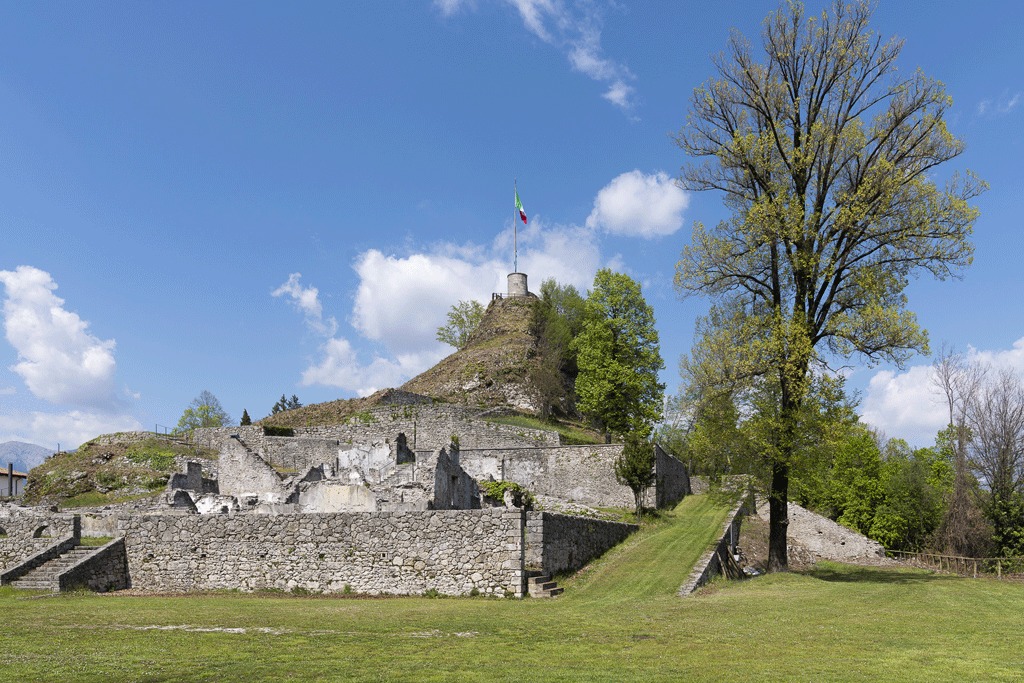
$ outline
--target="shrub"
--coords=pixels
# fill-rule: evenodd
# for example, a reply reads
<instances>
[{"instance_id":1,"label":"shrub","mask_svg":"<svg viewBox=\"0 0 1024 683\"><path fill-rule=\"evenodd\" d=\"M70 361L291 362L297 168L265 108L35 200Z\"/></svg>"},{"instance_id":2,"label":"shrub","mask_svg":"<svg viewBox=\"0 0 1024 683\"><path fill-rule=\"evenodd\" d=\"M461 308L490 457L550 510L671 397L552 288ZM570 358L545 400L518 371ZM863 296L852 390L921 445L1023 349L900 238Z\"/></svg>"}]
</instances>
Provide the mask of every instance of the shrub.
<instances>
[{"instance_id":1,"label":"shrub","mask_svg":"<svg viewBox=\"0 0 1024 683\"><path fill-rule=\"evenodd\" d=\"M513 499L513 504L528 510L532 509L535 503L535 498L529 491L516 482L508 481L485 481L479 483L480 491L486 497L498 501L503 501L505 492L508 491L512 493Z\"/></svg>"}]
</instances>

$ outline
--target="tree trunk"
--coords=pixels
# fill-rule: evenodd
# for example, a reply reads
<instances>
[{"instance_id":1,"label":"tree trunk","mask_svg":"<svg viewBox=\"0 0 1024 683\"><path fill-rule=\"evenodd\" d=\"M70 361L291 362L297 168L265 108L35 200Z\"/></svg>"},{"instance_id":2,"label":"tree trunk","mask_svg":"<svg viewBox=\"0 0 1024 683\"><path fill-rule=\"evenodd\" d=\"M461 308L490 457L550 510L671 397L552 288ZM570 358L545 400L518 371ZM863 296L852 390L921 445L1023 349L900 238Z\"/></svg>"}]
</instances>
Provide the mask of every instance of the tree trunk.
<instances>
[{"instance_id":1,"label":"tree trunk","mask_svg":"<svg viewBox=\"0 0 1024 683\"><path fill-rule=\"evenodd\" d=\"M789 467L787 463L775 462L772 466L772 480L768 498L769 508L769 541L768 572L788 571L787 537L788 533L788 491Z\"/></svg>"}]
</instances>

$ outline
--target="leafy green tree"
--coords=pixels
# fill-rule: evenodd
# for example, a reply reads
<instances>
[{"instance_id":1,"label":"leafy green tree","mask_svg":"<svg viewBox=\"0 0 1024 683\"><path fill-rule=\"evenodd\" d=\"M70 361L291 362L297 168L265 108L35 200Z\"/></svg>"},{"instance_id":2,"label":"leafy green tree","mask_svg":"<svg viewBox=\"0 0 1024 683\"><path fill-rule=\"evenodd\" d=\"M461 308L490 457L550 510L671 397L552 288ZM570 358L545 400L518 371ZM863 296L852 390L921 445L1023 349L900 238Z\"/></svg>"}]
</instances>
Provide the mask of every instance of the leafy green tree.
<instances>
[{"instance_id":1,"label":"leafy green tree","mask_svg":"<svg viewBox=\"0 0 1024 683\"><path fill-rule=\"evenodd\" d=\"M978 211L968 204L985 186L970 174L938 186L937 167L961 154L964 145L947 131L944 118L951 102L940 83L914 71L907 77L896 71L901 41L884 42L869 29L871 3L864 0L848 5L838 1L820 16L805 17L802 5L793 2L767 17L763 28L761 62L744 36L734 33L727 53L715 61L719 76L694 91L688 123L676 138L681 148L697 162L684 169L682 184L686 189L721 191L733 216L710 230L698 223L676 269L676 286L682 295L704 294L712 297L711 313L698 323L694 361L707 364L701 376L714 385L728 385L770 375L777 390L777 440L765 456L770 475L769 571L787 569L787 506L798 419L815 365L826 362L826 354L844 359L857 352L870 361L904 362L914 351L927 350L927 337L906 305L905 289L910 278L923 270L942 280L970 263L973 251L969 238Z\"/></svg>"},{"instance_id":2,"label":"leafy green tree","mask_svg":"<svg viewBox=\"0 0 1024 683\"><path fill-rule=\"evenodd\" d=\"M211 392L204 390L190 403L179 420L176 429L178 433L202 427L218 427L230 425L231 421L229 414L224 410L219 401Z\"/></svg>"},{"instance_id":3,"label":"leafy green tree","mask_svg":"<svg viewBox=\"0 0 1024 683\"><path fill-rule=\"evenodd\" d=\"M437 328L436 339L459 349L465 348L471 335L479 325L483 318L485 310L482 304L474 300L460 301L451 307L447 314L447 323Z\"/></svg>"},{"instance_id":4,"label":"leafy green tree","mask_svg":"<svg viewBox=\"0 0 1024 683\"><path fill-rule=\"evenodd\" d=\"M246 409L243 409L243 413L241 417L240 424L242 426L248 426L252 424L251 419Z\"/></svg>"},{"instance_id":5,"label":"leafy green tree","mask_svg":"<svg viewBox=\"0 0 1024 683\"><path fill-rule=\"evenodd\" d=\"M578 409L600 425L609 443L612 434L625 435L634 432L647 436L655 422L661 418L664 385L658 382L658 371L664 367L659 350L659 341L652 309L643 298L639 284L626 275L602 268L596 275L593 288L585 302L585 316L581 330L570 345L577 355L578 373L575 385Z\"/></svg>"},{"instance_id":6,"label":"leafy green tree","mask_svg":"<svg viewBox=\"0 0 1024 683\"><path fill-rule=\"evenodd\" d=\"M630 488L634 496L636 516L638 520L642 517L644 496L648 488L654 484L656 475L654 470L655 462L654 446L649 440L639 433L632 433L626 436L622 451L613 464L616 477L619 483Z\"/></svg>"},{"instance_id":7,"label":"leafy green tree","mask_svg":"<svg viewBox=\"0 0 1024 683\"><path fill-rule=\"evenodd\" d=\"M574 411L574 386L578 371L576 355L571 346L572 339L580 332L585 313L585 300L572 285L559 285L553 278L542 281L539 298L534 307L531 325L534 336L538 339L537 361L532 370L531 383L540 395L540 410L542 417L548 418L556 411L566 415Z\"/></svg>"}]
</instances>

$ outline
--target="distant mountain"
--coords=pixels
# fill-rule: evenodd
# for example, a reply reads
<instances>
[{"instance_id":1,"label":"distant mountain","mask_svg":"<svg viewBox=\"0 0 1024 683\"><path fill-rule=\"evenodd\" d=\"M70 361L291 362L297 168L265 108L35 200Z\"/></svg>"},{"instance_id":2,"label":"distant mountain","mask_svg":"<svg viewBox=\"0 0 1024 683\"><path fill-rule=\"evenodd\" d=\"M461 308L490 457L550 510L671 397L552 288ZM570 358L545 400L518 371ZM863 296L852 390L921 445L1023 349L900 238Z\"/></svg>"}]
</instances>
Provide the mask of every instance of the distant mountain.
<instances>
[{"instance_id":1,"label":"distant mountain","mask_svg":"<svg viewBox=\"0 0 1024 683\"><path fill-rule=\"evenodd\" d=\"M53 450L30 443L15 441L0 443L0 468L6 468L8 463L13 463L16 471L26 472L42 463L47 457L53 454Z\"/></svg>"}]
</instances>

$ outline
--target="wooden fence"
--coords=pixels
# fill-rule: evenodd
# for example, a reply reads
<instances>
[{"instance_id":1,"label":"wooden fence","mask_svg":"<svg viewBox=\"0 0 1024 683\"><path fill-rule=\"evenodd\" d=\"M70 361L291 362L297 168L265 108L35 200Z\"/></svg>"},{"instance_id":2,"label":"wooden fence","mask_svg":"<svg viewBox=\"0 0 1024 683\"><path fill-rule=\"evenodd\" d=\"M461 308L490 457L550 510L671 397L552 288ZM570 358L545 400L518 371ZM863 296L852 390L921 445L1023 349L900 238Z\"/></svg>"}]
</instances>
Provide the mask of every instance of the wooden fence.
<instances>
[{"instance_id":1,"label":"wooden fence","mask_svg":"<svg viewBox=\"0 0 1024 683\"><path fill-rule=\"evenodd\" d=\"M912 552L893 550L886 550L887 556L911 565L976 578L980 576L994 576L1000 579L1024 580L1024 557L996 557L976 558L920 552Z\"/></svg>"}]
</instances>

